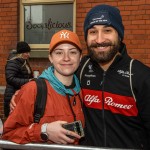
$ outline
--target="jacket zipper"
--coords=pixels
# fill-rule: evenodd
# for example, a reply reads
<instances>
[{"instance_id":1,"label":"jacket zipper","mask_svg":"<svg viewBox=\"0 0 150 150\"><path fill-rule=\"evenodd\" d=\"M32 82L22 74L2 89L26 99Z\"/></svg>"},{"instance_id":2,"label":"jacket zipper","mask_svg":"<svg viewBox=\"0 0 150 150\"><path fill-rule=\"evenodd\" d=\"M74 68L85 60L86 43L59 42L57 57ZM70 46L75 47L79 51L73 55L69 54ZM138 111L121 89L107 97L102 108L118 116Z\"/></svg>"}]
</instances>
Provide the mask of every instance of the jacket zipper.
<instances>
[{"instance_id":1,"label":"jacket zipper","mask_svg":"<svg viewBox=\"0 0 150 150\"><path fill-rule=\"evenodd\" d=\"M104 147L106 147L106 127L105 118L105 114L104 111L105 113L104 108L105 101L104 94L104 84L106 73L106 72L105 70L103 74L102 87L102 115L103 121L104 135Z\"/></svg>"}]
</instances>

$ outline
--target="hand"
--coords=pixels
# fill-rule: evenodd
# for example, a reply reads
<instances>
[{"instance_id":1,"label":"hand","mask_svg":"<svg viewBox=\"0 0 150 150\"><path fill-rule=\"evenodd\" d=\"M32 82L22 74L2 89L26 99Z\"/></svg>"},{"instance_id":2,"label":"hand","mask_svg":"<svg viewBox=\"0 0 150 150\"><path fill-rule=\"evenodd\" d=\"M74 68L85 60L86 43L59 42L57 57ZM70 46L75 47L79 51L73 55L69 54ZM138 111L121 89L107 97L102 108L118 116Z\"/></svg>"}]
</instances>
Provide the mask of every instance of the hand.
<instances>
[{"instance_id":1,"label":"hand","mask_svg":"<svg viewBox=\"0 0 150 150\"><path fill-rule=\"evenodd\" d=\"M62 127L62 124L68 123L65 121L54 121L56 122L49 123L47 127L47 132L49 140L53 141L54 143L61 144L70 144L75 142L75 139L72 139L67 136L68 135L70 135L78 139L82 138L76 133L68 130L67 130Z\"/></svg>"},{"instance_id":2,"label":"hand","mask_svg":"<svg viewBox=\"0 0 150 150\"><path fill-rule=\"evenodd\" d=\"M15 98L18 93L20 90L17 90L13 96L12 97L10 103L10 113L13 111L16 106Z\"/></svg>"}]
</instances>

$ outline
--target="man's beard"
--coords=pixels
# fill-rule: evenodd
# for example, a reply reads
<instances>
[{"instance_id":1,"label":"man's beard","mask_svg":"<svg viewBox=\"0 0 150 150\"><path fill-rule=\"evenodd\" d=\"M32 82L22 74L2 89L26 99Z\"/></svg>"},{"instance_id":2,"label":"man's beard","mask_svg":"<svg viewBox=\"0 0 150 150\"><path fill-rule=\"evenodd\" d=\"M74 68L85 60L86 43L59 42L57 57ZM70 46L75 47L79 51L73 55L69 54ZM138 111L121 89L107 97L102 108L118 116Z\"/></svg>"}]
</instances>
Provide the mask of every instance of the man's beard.
<instances>
[{"instance_id":1,"label":"man's beard","mask_svg":"<svg viewBox=\"0 0 150 150\"><path fill-rule=\"evenodd\" d=\"M112 42L104 42L99 44L97 43L92 44L89 46L87 46L89 54L93 60L97 62L98 63L107 63L111 61L115 56L119 50L120 48L120 40L118 40L117 43L113 44ZM110 50L109 51L105 51L99 52L96 53L94 49L93 51L93 48L97 48L98 47L110 47Z\"/></svg>"}]
</instances>

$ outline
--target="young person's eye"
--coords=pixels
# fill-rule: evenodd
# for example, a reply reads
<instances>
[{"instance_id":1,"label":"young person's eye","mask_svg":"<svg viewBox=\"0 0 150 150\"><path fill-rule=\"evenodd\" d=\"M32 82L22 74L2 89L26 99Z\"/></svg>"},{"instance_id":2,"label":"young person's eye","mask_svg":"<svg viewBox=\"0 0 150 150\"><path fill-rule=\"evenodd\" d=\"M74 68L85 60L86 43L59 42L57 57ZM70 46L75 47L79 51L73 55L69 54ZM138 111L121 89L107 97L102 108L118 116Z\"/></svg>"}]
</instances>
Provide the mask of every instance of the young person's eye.
<instances>
[{"instance_id":1,"label":"young person's eye","mask_svg":"<svg viewBox=\"0 0 150 150\"><path fill-rule=\"evenodd\" d=\"M63 54L62 53L61 51L54 51L54 54L59 55Z\"/></svg>"},{"instance_id":2,"label":"young person's eye","mask_svg":"<svg viewBox=\"0 0 150 150\"><path fill-rule=\"evenodd\" d=\"M69 53L73 54L77 54L77 51L72 51Z\"/></svg>"},{"instance_id":3,"label":"young person's eye","mask_svg":"<svg viewBox=\"0 0 150 150\"><path fill-rule=\"evenodd\" d=\"M74 49L70 51L70 54L75 55L79 53L79 50L78 49Z\"/></svg>"}]
</instances>

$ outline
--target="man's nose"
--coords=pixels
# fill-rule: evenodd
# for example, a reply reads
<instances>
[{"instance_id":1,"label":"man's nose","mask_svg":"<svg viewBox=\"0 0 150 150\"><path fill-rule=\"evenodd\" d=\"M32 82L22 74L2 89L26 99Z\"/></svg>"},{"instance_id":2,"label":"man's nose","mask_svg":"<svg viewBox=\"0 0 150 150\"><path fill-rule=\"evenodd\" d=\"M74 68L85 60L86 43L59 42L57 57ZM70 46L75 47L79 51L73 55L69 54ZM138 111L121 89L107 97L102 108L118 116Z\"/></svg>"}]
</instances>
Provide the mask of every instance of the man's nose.
<instances>
[{"instance_id":1,"label":"man's nose","mask_svg":"<svg viewBox=\"0 0 150 150\"><path fill-rule=\"evenodd\" d=\"M98 32L96 37L96 41L95 39L96 43L100 43L104 42L104 34L102 32Z\"/></svg>"}]
</instances>

